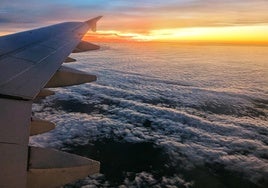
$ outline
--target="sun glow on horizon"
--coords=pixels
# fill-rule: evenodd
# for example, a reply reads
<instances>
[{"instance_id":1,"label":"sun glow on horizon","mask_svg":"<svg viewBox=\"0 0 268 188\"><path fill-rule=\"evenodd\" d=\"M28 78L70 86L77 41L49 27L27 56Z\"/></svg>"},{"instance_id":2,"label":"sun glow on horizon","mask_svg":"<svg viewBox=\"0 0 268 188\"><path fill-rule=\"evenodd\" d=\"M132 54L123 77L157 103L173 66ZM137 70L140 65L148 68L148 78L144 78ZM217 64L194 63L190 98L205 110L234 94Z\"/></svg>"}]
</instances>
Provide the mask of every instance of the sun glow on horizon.
<instances>
[{"instance_id":1,"label":"sun glow on horizon","mask_svg":"<svg viewBox=\"0 0 268 188\"><path fill-rule=\"evenodd\" d=\"M264 42L264 41L268 42L268 25L263 25L259 26L236 26L214 27L199 27L187 28L171 29L151 30L150 35L151 40L161 40L159 41L168 40L166 41L174 40L197 41L209 41L222 42L226 41L235 42L247 42L245 41L254 42Z\"/></svg>"},{"instance_id":2,"label":"sun glow on horizon","mask_svg":"<svg viewBox=\"0 0 268 188\"><path fill-rule=\"evenodd\" d=\"M149 41L172 42L170 41L178 42L182 41L187 42L197 42L195 41L202 42L225 42L242 43L246 42L251 43L257 43L268 44L268 25L256 25L252 26L235 26L213 27L191 27L185 28L163 29L151 30L147 32L143 33L127 32L118 31L114 30L100 31L97 32L98 39L102 40L108 39L112 41L114 40L139 41ZM93 35L89 33L88 36Z\"/></svg>"}]
</instances>

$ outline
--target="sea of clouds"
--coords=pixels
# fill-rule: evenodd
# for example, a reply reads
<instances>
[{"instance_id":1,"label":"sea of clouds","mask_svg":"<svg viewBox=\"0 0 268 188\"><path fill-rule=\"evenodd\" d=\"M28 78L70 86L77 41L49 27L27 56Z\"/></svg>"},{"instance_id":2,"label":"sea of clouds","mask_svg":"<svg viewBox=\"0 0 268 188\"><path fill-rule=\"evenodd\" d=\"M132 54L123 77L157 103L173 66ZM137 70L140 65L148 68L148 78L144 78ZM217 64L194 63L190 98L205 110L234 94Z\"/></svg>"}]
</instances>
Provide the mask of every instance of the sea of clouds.
<instances>
[{"instance_id":1,"label":"sea of clouds","mask_svg":"<svg viewBox=\"0 0 268 188\"><path fill-rule=\"evenodd\" d=\"M120 187L151 186L159 187L166 186L192 187L196 181L183 173L189 171L194 174L197 168L214 169L216 174L220 176L225 172L230 172L258 186L264 186L268 184L268 110L267 93L264 82L251 81L241 76L244 72L239 69L236 79L221 71L204 74L205 68L211 69L211 63L198 65L203 69L196 75L195 59L190 56L185 49L181 53L181 58L177 60L175 51L162 52L161 57L156 49L147 50L148 54L138 56L130 50L133 46L121 46L111 47L105 46L101 51L75 55L79 62L70 66L98 75L98 82L77 86L54 89L57 94L33 104L33 111L35 116L49 120L57 124L56 129L48 133L31 137L30 144L35 146L56 148L67 151L73 148L94 143L101 140L112 140L118 143L152 143L153 147L160 148L167 158L163 168L175 170L173 175L162 175L161 181L155 177L154 171L126 172L124 180ZM100 174L78 182L77 187L110 186L109 181L105 179L105 174ZM219 68L227 66L223 61L223 52L219 50L221 55L219 67L215 67L215 71ZM226 77L225 81L220 80L217 76ZM202 57L201 62L207 60L197 53L197 57ZM187 67L185 62L194 64ZM259 68L263 69L264 64L259 64ZM242 84L249 84L252 89ZM239 65L234 64L234 69ZM195 67L191 71L189 67ZM228 68L233 65L228 64Z\"/></svg>"}]
</instances>

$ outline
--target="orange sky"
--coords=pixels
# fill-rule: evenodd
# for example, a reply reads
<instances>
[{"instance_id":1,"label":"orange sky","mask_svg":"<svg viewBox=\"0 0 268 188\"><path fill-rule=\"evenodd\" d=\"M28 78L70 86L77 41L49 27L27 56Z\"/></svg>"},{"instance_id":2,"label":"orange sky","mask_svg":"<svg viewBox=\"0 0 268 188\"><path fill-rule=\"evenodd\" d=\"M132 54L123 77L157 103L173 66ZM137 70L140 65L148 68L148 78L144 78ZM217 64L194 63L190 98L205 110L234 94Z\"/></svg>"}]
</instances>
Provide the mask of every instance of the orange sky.
<instances>
[{"instance_id":1,"label":"orange sky","mask_svg":"<svg viewBox=\"0 0 268 188\"><path fill-rule=\"evenodd\" d=\"M249 25L245 26L232 26L210 27L196 27L174 28L169 29L167 28L154 30L148 30L147 33L138 33L125 31L109 30L100 30L96 33L89 32L85 38L86 40L103 41L107 42L122 41L120 42L129 41L148 41L171 42L175 42L192 43L196 42L200 43L204 42L209 43L226 43L249 44L255 44L268 45L268 25Z\"/></svg>"},{"instance_id":2,"label":"orange sky","mask_svg":"<svg viewBox=\"0 0 268 188\"><path fill-rule=\"evenodd\" d=\"M85 39L96 41L147 41L176 42L223 43L254 44L261 44L268 45L268 0L228 0L223 1L215 0L171 0L167 1L159 0L117 0L113 1L105 0L98 1L70 0L60 0L56 1L50 0L29 0L27 4L22 1L13 2L6 0L1 0L0 5L0 35L12 33L66 21L82 21L100 15L104 16L99 22L98 27L99 29L97 33L88 33Z\"/></svg>"}]
</instances>

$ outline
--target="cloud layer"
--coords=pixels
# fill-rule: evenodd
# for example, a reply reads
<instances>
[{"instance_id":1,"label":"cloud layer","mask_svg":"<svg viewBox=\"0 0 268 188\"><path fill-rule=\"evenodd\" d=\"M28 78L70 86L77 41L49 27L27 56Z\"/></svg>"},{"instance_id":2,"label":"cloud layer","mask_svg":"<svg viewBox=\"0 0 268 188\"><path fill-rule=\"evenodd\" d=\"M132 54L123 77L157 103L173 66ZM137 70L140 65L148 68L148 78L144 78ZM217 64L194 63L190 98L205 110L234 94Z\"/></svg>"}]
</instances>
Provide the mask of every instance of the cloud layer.
<instances>
[{"instance_id":1,"label":"cloud layer","mask_svg":"<svg viewBox=\"0 0 268 188\"><path fill-rule=\"evenodd\" d=\"M227 174L231 174L229 178L240 178L242 182L246 179L255 184L266 185L268 172L267 160L268 156L267 117L268 119L267 102L266 65L267 53L257 47L250 48L251 53L247 52L249 48L233 47L225 47L175 46L167 46L163 44L157 47L151 44L129 44L125 47L118 44L104 47L101 51L75 55L80 63L68 65L98 75L98 83L57 89L55 95L34 106L35 115L39 117L49 119L57 124L57 128L52 132L31 138L31 143L35 145L59 148L65 150L70 150L84 146L79 152L84 152L98 146L98 142L104 142L102 148L107 144L116 143L122 146L127 143L129 147L136 143L149 143L165 156L165 164L160 169L168 169L162 180L156 179L155 171L134 172L130 169L125 170L131 174L125 174L124 185L139 185L143 182L151 183L158 182L160 186L164 181L168 185L181 185L188 186L201 181L195 178L204 173L212 178L221 177ZM105 183L102 178L84 180L81 185L94 181ZM109 152L111 156L120 156L116 153ZM213 176L211 170L218 175ZM171 177L167 172L173 172ZM141 151L138 155L144 155Z\"/></svg>"}]
</instances>

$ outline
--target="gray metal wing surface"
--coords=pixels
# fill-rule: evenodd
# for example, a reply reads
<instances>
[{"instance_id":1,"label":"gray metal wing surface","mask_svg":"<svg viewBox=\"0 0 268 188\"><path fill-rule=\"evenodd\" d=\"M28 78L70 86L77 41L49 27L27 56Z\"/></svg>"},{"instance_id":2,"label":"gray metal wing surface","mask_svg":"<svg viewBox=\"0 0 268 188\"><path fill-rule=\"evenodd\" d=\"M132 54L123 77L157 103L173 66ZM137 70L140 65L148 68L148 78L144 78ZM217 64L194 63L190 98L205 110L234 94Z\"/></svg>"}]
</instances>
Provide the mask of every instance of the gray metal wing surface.
<instances>
[{"instance_id":1,"label":"gray metal wing surface","mask_svg":"<svg viewBox=\"0 0 268 188\"><path fill-rule=\"evenodd\" d=\"M32 103L38 94L46 85L56 72L60 69L61 65L68 56L77 46L86 32L90 29L96 30L96 22L102 17L97 17L84 22L68 22L23 32L0 37L0 170L0 187L11 188L24 187L56 187L75 179L80 178L86 175L98 172L99 168L99 163L93 160L82 159L62 153L28 147L32 118ZM69 158L70 164L65 167L61 164L61 157ZM58 169L56 166L52 168L48 158L53 154L54 165L60 164ZM40 128L40 123L45 123L45 121L39 121L36 123ZM76 169L74 173L71 170ZM93 166L93 170L89 169Z\"/></svg>"},{"instance_id":2,"label":"gray metal wing surface","mask_svg":"<svg viewBox=\"0 0 268 188\"><path fill-rule=\"evenodd\" d=\"M63 62L79 43L86 32L91 28L94 30L96 23L101 17L97 17L85 22L68 22L33 30L10 35L2 37L0 37L0 94L2 95L11 96L24 99L34 99L35 97L59 68Z\"/></svg>"}]
</instances>

